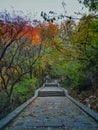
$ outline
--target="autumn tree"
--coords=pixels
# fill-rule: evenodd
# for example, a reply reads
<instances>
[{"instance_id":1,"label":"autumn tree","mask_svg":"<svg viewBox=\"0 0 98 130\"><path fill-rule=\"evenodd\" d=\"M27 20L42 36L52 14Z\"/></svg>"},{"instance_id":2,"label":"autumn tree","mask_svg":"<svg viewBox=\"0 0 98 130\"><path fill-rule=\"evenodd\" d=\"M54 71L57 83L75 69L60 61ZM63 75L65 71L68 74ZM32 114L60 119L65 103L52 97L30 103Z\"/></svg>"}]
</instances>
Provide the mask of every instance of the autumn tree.
<instances>
[{"instance_id":1,"label":"autumn tree","mask_svg":"<svg viewBox=\"0 0 98 130\"><path fill-rule=\"evenodd\" d=\"M1 14L0 29L0 89L6 92L6 93L10 100L15 84L20 81L23 76L29 73L32 77L32 68L34 63L38 60L40 53L41 47L38 43L40 42L40 40L37 35L38 35L35 30L30 24L30 26L27 24L31 22L24 18L26 17L17 16L14 18L10 16L11 15L6 13L2 15ZM36 43L38 44L37 45L34 44Z\"/></svg>"},{"instance_id":2,"label":"autumn tree","mask_svg":"<svg viewBox=\"0 0 98 130\"><path fill-rule=\"evenodd\" d=\"M50 69L52 65L52 61L51 56L55 57L54 56L53 54L52 56L52 52L55 50L60 51L62 51L62 47L59 37L60 30L58 25L56 24L54 24L50 22L46 22L45 24L40 24L39 28L41 36L42 48L41 54L42 54L41 60L41 64L42 68L49 72Z\"/></svg>"}]
</instances>

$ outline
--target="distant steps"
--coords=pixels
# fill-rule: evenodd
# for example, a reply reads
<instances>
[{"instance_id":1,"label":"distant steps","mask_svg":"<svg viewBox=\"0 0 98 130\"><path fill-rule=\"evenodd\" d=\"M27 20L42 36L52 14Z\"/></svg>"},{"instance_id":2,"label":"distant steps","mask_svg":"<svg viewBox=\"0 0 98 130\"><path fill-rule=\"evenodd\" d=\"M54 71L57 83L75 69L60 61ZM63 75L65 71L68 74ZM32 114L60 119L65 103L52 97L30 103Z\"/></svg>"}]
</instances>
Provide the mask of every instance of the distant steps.
<instances>
[{"instance_id":1,"label":"distant steps","mask_svg":"<svg viewBox=\"0 0 98 130\"><path fill-rule=\"evenodd\" d=\"M39 92L38 96L41 97L45 97L58 96L65 96L65 95L64 91L39 91Z\"/></svg>"}]
</instances>

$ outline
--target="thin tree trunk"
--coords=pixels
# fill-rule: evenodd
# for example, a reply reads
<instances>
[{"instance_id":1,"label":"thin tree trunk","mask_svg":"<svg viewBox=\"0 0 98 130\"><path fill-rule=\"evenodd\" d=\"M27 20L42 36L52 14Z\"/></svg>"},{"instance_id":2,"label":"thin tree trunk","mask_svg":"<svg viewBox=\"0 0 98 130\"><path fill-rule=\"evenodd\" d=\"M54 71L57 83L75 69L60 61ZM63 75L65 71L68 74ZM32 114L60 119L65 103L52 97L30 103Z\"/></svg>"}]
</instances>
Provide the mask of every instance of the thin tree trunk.
<instances>
[{"instance_id":1,"label":"thin tree trunk","mask_svg":"<svg viewBox=\"0 0 98 130\"><path fill-rule=\"evenodd\" d=\"M33 71L32 73L32 67L30 67L30 79L32 79L32 75Z\"/></svg>"}]
</instances>

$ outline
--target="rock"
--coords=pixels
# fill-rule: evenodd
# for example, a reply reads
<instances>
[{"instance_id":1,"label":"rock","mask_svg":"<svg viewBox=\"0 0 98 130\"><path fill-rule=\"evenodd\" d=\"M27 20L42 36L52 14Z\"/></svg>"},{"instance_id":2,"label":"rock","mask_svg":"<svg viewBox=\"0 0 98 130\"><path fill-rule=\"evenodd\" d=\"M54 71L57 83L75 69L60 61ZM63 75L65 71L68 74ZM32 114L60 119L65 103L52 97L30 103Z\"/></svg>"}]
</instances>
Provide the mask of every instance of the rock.
<instances>
[{"instance_id":1,"label":"rock","mask_svg":"<svg viewBox=\"0 0 98 130\"><path fill-rule=\"evenodd\" d=\"M92 96L92 94L90 97L86 98L85 99L83 102L84 104L90 108L95 109L96 109L97 106L96 105L97 103L96 96Z\"/></svg>"}]
</instances>

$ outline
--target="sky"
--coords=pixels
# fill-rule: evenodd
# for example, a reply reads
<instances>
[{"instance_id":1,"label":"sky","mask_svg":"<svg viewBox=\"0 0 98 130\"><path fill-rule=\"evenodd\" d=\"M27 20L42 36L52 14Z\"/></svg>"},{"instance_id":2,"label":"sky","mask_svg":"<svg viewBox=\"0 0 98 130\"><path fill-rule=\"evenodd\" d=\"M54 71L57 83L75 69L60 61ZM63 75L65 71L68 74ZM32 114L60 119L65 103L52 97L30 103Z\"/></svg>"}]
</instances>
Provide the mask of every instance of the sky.
<instances>
[{"instance_id":1,"label":"sky","mask_svg":"<svg viewBox=\"0 0 98 130\"><path fill-rule=\"evenodd\" d=\"M82 10L82 6L83 5L79 4L78 0L0 0L0 12L4 11L5 9L9 11L10 12L12 12L13 9L17 11L22 11L26 14L30 14L28 13L32 14L32 16L36 19L40 19L40 15L41 11L47 12L52 11L53 11L59 14L62 13L64 13L64 9L62 5L62 1L63 1L67 4L66 5L65 7L67 12L66 15L70 16L79 17L75 15L74 12L79 12L79 11L83 13L86 13L87 11L87 9Z\"/></svg>"}]
</instances>

